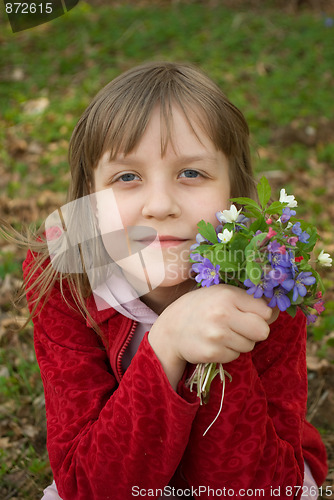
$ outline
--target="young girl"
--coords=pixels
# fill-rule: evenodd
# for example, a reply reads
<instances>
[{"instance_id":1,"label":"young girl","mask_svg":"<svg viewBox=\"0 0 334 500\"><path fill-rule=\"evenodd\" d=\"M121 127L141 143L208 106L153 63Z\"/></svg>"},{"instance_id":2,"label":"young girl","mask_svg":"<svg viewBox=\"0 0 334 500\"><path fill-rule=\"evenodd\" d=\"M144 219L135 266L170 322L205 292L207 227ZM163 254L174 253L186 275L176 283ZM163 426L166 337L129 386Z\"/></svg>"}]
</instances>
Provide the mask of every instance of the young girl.
<instances>
[{"instance_id":1,"label":"young girl","mask_svg":"<svg viewBox=\"0 0 334 500\"><path fill-rule=\"evenodd\" d=\"M317 498L317 488L326 478L326 453L317 431L305 419L307 392L305 317L300 312L294 317L271 310L263 299L255 299L242 290L225 284L197 289L191 275L188 250L195 241L198 220L204 219L217 226L216 211L229 208L229 197L254 195L248 140L248 127L242 114L207 76L189 65L156 62L133 68L109 83L93 100L77 124L70 143L72 181L69 196L71 211L64 207L52 220L62 220L46 228L49 249L41 236L24 263L25 286L35 328L35 349L45 389L48 452L56 484L45 490L45 499L126 500L134 497L177 498L248 497ZM198 362L221 362L233 378L227 383L222 413L206 435L202 436L219 409L222 387L218 378L212 383L209 402L203 406L185 382ZM57 243L60 234L68 236L70 242L62 252ZM80 266L71 265L80 256Z\"/></svg>"}]
</instances>

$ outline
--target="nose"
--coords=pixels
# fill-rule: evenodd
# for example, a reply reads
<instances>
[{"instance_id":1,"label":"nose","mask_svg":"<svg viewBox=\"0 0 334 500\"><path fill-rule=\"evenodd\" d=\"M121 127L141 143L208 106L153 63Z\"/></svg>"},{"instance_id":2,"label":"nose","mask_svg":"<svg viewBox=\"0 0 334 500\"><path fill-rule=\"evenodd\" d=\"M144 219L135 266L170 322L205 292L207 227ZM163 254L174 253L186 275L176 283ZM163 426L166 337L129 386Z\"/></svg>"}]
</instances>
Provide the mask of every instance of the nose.
<instances>
[{"instance_id":1,"label":"nose","mask_svg":"<svg viewBox=\"0 0 334 500\"><path fill-rule=\"evenodd\" d=\"M143 217L151 219L154 218L158 220L162 220L168 217L176 218L180 216L181 212L180 200L178 200L175 190L172 186L166 183L160 183L151 186L147 191L142 210Z\"/></svg>"}]
</instances>

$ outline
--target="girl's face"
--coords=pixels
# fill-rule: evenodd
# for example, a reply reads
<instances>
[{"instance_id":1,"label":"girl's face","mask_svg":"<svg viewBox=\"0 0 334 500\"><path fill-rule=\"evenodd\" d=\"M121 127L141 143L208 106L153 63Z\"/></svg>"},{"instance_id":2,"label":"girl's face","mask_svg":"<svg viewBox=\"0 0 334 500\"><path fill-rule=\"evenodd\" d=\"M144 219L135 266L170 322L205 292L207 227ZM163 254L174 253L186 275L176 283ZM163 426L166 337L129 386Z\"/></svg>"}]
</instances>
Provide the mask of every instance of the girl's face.
<instances>
[{"instance_id":1,"label":"girl's face","mask_svg":"<svg viewBox=\"0 0 334 500\"><path fill-rule=\"evenodd\" d=\"M145 247L145 262L151 268L148 273L153 284L155 271L157 284L151 294L161 294L163 289L173 287L187 281L192 289L195 283L190 277L189 247L196 242L197 224L202 218L216 226L218 222L215 216L216 211L227 208L230 195L229 170L228 161L223 152L216 150L215 146L193 120L192 125L197 137L178 107L173 107L173 128L172 143L168 144L165 156L161 156L161 138L160 109L158 106L153 112L146 130L141 140L135 149L126 156L120 154L114 161L109 161L109 153L104 154L100 160L94 174L96 192L113 188L97 194L97 207L99 224L102 233L107 233L110 228L111 218L115 229L127 228L127 244L133 254ZM116 203L119 214L112 214L112 205ZM124 271L136 274L136 269L128 269L120 264ZM113 204L108 204L109 194L113 199ZM158 239L151 236L153 232L157 233ZM161 261L165 272L161 275ZM148 228L146 235L143 227ZM115 223L115 218L122 219Z\"/></svg>"}]
</instances>

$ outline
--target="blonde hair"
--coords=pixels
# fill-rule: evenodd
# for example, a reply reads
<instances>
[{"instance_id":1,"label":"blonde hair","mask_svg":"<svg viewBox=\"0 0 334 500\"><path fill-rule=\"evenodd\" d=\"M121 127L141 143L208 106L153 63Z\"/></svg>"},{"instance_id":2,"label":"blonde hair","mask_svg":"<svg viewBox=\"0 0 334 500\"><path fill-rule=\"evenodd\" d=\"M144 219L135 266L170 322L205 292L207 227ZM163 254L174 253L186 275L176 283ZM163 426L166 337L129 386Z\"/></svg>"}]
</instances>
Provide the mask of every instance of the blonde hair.
<instances>
[{"instance_id":1,"label":"blonde hair","mask_svg":"<svg viewBox=\"0 0 334 500\"><path fill-rule=\"evenodd\" d=\"M84 112L75 128L70 142L69 155L72 177L72 182L69 193L70 201L89 194L90 186L94 186L93 171L104 153L110 151L111 159L121 152L125 155L131 152L139 142L144 133L154 108L159 104L161 112L162 128L165 132L165 136L161 138L161 150L164 155L168 143L171 139L172 125L172 107L178 105L191 126L190 116L196 116L196 120L218 150L223 151L230 161L230 179L232 196L253 196L254 186L249 147L249 131L247 123L242 113L227 98L216 84L200 70L190 65L167 62L150 62L131 69L114 79L98 93Z\"/></svg>"},{"instance_id":2,"label":"blonde hair","mask_svg":"<svg viewBox=\"0 0 334 500\"><path fill-rule=\"evenodd\" d=\"M233 105L214 82L199 69L189 64L166 62L150 62L130 69L107 84L93 99L78 121L71 138L69 148L69 162L71 169L71 180L67 201L73 201L90 194L94 189L94 170L103 154L109 151L111 159L120 153L126 155L132 151L142 138L154 107L160 105L161 128L164 132L161 138L161 154L164 155L168 144L171 140L173 123L172 110L173 106L179 106L191 127L194 120L210 139L217 149L222 151L228 158L231 190L231 196L255 196L255 182L253 178L249 145L249 130L245 118L238 108ZM32 286L28 285L31 277L49 256L47 245L41 228L38 234L39 240L34 242L29 238L29 245L38 255L26 278L26 291L31 289L38 290L34 308L31 315L37 310L40 300L48 294L56 280L67 280L74 300L84 314L88 315L92 323L96 327L88 313L85 302L91 291L86 274L71 274L59 273L49 265L44 265L37 282Z\"/></svg>"}]
</instances>

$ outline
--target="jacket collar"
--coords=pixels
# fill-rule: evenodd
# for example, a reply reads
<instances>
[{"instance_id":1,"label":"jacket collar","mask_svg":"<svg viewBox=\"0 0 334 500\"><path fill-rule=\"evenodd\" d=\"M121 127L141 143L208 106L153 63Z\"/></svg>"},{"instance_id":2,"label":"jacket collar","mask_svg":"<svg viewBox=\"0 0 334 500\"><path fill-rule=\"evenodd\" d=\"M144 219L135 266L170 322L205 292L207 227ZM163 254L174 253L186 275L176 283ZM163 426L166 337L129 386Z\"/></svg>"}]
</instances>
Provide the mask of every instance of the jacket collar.
<instances>
[{"instance_id":1,"label":"jacket collar","mask_svg":"<svg viewBox=\"0 0 334 500\"><path fill-rule=\"evenodd\" d=\"M92 318L98 325L115 316L121 314L102 300L104 299L99 299L104 302L100 305L106 307L99 310L97 308L94 296L92 293L86 300L86 306L89 313ZM92 327L90 320L87 315L86 319L86 323L88 327Z\"/></svg>"}]
</instances>

